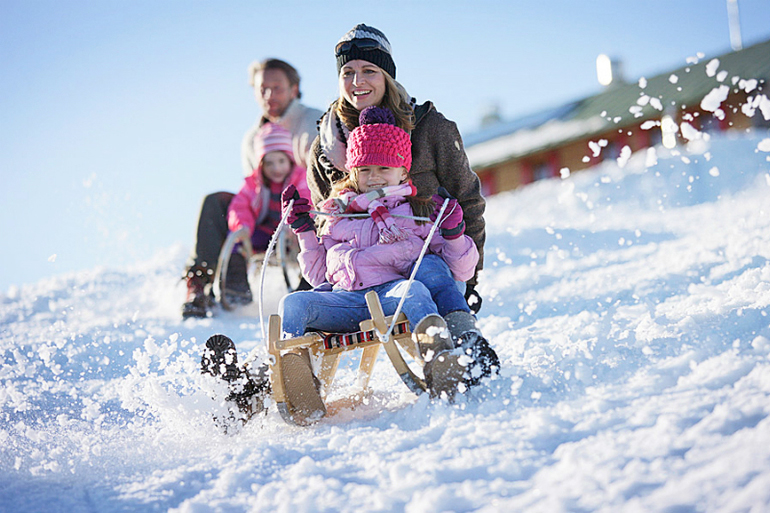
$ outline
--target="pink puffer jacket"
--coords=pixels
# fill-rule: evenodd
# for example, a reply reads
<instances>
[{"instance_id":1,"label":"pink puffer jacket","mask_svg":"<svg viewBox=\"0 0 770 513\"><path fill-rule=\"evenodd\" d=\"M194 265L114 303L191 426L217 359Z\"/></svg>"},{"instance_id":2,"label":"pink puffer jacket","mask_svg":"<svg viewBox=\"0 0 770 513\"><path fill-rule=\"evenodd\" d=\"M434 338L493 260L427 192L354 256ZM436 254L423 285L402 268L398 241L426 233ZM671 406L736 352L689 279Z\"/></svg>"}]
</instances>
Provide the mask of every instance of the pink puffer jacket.
<instances>
[{"instance_id":1,"label":"pink puffer jacket","mask_svg":"<svg viewBox=\"0 0 770 513\"><path fill-rule=\"evenodd\" d=\"M257 225L262 224L267 218L269 206L270 190L264 185L261 171L256 170L253 174L245 179L244 184L241 189L233 198L228 208L228 226L230 231L236 231L242 226L246 226L251 234ZM285 189L289 184L294 185L303 197L309 197L309 191L306 180L306 169L295 165L292 171L284 182L282 189Z\"/></svg>"},{"instance_id":2,"label":"pink puffer jacket","mask_svg":"<svg viewBox=\"0 0 770 513\"><path fill-rule=\"evenodd\" d=\"M413 215L411 207L403 197L387 197L380 200L388 209L399 227L410 234L406 240L390 244L379 244L379 230L371 218L343 218L326 225L330 232L322 235L320 242L313 231L298 234L301 248L299 260L305 279L315 287L326 281L345 290L361 290L397 279L408 278L412 266L417 259L431 228L431 223L417 224L415 220L402 218L396 215ZM446 261L456 280L466 281L473 276L479 256L476 246L470 238L464 235L453 240L444 240L437 229L429 246L429 251L440 256Z\"/></svg>"}]
</instances>

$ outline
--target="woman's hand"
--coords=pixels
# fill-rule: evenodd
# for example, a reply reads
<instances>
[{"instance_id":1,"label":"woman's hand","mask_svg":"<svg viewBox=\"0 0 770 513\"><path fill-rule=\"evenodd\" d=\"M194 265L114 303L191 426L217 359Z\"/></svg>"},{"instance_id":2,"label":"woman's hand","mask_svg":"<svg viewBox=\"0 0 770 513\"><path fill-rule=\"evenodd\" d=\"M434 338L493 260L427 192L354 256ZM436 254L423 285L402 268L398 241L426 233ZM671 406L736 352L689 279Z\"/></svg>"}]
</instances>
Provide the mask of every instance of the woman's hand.
<instances>
[{"instance_id":1,"label":"woman's hand","mask_svg":"<svg viewBox=\"0 0 770 513\"><path fill-rule=\"evenodd\" d=\"M308 199L300 197L299 193L294 185L289 185L282 193L282 211L285 212L289 207L289 203L294 200L291 210L287 218L287 223L291 225L292 231L296 234L308 231L315 230L315 226L310 216L311 205Z\"/></svg>"},{"instance_id":2,"label":"woman's hand","mask_svg":"<svg viewBox=\"0 0 770 513\"><path fill-rule=\"evenodd\" d=\"M445 188L439 186L438 194L434 195L433 199L436 204L434 211L430 217L432 221L437 222L441 235L446 239L450 240L458 238L464 233L465 225L463 218L463 211L457 200L451 196ZM446 199L450 199L448 203L441 220L437 221L442 205Z\"/></svg>"}]
</instances>

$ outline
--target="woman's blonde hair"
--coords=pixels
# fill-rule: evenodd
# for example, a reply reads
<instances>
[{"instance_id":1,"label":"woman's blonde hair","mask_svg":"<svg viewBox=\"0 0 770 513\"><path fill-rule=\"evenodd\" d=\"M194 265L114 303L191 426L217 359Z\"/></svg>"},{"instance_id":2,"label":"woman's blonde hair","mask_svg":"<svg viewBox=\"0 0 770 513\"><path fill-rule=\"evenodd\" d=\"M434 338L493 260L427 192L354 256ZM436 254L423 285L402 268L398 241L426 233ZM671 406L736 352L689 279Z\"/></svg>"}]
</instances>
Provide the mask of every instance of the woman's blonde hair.
<instances>
[{"instance_id":1,"label":"woman's blonde hair","mask_svg":"<svg viewBox=\"0 0 770 513\"><path fill-rule=\"evenodd\" d=\"M414 115L414 111L411 102L411 98L403 86L389 75L388 73L381 69L385 78L386 88L385 93L379 105L381 107L385 107L391 110L395 117L397 126L409 133L413 130L415 122ZM336 103L335 112L340 119L350 131L359 126L359 116L360 112L341 95Z\"/></svg>"},{"instance_id":2,"label":"woman's blonde hair","mask_svg":"<svg viewBox=\"0 0 770 513\"><path fill-rule=\"evenodd\" d=\"M331 197L338 197L341 191L346 190L352 190L357 193L361 193L357 178L358 178L358 168L353 168L345 177L332 184ZM406 196L406 199L410 205L415 216L428 218L435 208L435 204L431 198L420 197L416 196ZM418 224L423 224L425 221L417 221Z\"/></svg>"}]
</instances>

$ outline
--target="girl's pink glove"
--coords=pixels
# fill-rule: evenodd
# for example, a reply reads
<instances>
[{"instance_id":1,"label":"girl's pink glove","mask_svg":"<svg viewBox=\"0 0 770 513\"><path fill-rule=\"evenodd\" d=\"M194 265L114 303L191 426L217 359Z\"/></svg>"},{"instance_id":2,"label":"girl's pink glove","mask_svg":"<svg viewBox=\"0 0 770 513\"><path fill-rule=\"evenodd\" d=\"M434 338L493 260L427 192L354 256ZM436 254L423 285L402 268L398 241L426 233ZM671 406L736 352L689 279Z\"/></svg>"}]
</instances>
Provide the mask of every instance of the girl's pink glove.
<instances>
[{"instance_id":1,"label":"girl's pink glove","mask_svg":"<svg viewBox=\"0 0 770 513\"><path fill-rule=\"evenodd\" d=\"M282 193L282 211L284 212L288 209L290 201L294 200L293 206L287 218L287 222L291 227L295 234L316 229L310 214L311 206L308 199L300 197L299 193L294 185L289 185Z\"/></svg>"},{"instance_id":2,"label":"girl's pink glove","mask_svg":"<svg viewBox=\"0 0 770 513\"><path fill-rule=\"evenodd\" d=\"M441 235L446 239L450 240L458 238L464 233L465 227L465 223L463 219L463 211L457 200L451 196L444 187L438 187L438 194L433 195L432 199L436 204L434 211L430 217L435 223L445 199L449 199L448 203L442 218L438 223Z\"/></svg>"}]
</instances>

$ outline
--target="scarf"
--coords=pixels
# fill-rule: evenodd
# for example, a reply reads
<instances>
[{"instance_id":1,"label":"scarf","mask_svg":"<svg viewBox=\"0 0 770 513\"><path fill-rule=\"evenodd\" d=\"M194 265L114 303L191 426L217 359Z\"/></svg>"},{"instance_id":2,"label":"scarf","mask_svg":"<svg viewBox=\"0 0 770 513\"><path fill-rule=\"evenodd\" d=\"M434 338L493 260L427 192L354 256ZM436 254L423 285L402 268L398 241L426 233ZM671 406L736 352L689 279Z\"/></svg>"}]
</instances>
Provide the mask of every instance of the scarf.
<instances>
[{"instance_id":1,"label":"scarf","mask_svg":"<svg viewBox=\"0 0 770 513\"><path fill-rule=\"evenodd\" d=\"M379 232L379 243L388 244L408 239L408 234L398 226L386 207L379 199L386 197L404 197L416 195L416 189L410 181L403 184L388 186L365 193L361 193L348 189L341 191L337 197L325 200L320 207L322 211L331 214L346 214L368 212Z\"/></svg>"}]
</instances>

